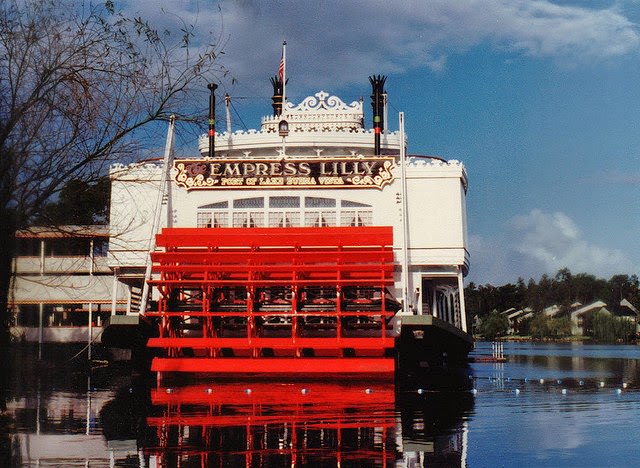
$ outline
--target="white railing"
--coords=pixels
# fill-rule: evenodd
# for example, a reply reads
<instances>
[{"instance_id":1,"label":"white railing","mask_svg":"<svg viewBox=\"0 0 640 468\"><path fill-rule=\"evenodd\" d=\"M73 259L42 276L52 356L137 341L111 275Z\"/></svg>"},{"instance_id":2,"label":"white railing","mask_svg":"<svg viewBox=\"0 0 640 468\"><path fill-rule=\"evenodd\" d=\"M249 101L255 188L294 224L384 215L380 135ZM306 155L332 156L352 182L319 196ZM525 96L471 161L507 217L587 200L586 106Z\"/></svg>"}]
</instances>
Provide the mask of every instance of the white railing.
<instances>
[{"instance_id":1,"label":"white railing","mask_svg":"<svg viewBox=\"0 0 640 468\"><path fill-rule=\"evenodd\" d=\"M14 263L14 270L15 274L81 274L109 273L110 269L107 263L107 257L75 256L60 256L50 257L46 256L44 257L16 257Z\"/></svg>"}]
</instances>

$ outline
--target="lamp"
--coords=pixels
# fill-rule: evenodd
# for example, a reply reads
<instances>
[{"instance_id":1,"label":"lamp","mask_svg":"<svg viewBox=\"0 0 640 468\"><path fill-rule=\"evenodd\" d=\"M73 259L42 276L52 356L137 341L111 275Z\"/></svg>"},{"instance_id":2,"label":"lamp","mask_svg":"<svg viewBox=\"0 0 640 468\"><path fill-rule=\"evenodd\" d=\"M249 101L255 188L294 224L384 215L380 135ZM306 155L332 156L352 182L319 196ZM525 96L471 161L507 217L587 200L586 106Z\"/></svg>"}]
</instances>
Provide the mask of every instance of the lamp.
<instances>
[{"instance_id":1,"label":"lamp","mask_svg":"<svg viewBox=\"0 0 640 468\"><path fill-rule=\"evenodd\" d=\"M289 130L289 126L287 121L285 120L280 120L278 127L280 137L284 137L288 136Z\"/></svg>"}]
</instances>

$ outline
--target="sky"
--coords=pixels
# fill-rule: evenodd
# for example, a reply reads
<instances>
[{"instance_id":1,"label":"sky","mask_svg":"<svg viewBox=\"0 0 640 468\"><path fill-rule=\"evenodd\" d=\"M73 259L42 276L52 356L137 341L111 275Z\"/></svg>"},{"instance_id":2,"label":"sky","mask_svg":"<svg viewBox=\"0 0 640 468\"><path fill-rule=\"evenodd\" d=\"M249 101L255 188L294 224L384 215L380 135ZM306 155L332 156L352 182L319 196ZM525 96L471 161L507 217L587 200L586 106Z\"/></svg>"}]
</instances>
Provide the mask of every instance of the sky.
<instances>
[{"instance_id":1,"label":"sky","mask_svg":"<svg viewBox=\"0 0 640 468\"><path fill-rule=\"evenodd\" d=\"M160 29L177 25L177 18L196 27L195 42L215 42L223 52L218 59L230 74L211 78L220 84L218 96L228 93L233 101L233 129L259 128L260 117L271 113L269 77L276 75L283 41L287 40L287 99L296 103L322 89L349 102L365 97L366 122L371 122L368 75L387 74L391 130L397 130L397 112L404 111L409 152L463 161L469 178L467 205L471 269L466 281L497 285L549 275L564 267L607 279L616 274L640 274L640 1L461 0L271 1L132 0L120 5L123 9L140 14ZM195 140L185 151L198 153Z\"/></svg>"}]
</instances>

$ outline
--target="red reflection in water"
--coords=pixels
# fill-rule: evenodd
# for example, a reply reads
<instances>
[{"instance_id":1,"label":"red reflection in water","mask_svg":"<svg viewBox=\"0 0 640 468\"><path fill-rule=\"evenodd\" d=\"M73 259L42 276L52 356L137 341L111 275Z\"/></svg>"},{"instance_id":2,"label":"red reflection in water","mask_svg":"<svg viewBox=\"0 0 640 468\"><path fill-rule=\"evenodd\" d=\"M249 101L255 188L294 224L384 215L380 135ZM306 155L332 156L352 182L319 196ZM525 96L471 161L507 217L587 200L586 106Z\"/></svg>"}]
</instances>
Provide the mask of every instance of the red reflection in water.
<instances>
[{"instance_id":1,"label":"red reflection in water","mask_svg":"<svg viewBox=\"0 0 640 468\"><path fill-rule=\"evenodd\" d=\"M156 466L292 466L393 466L396 458L395 431L396 426L394 384L358 384L350 385L311 383L276 384L251 382L210 385L198 385L174 388L160 388L152 391L151 400L158 414L147 418L147 425L156 429L155 447L147 445L145 452L156 459Z\"/></svg>"}]
</instances>

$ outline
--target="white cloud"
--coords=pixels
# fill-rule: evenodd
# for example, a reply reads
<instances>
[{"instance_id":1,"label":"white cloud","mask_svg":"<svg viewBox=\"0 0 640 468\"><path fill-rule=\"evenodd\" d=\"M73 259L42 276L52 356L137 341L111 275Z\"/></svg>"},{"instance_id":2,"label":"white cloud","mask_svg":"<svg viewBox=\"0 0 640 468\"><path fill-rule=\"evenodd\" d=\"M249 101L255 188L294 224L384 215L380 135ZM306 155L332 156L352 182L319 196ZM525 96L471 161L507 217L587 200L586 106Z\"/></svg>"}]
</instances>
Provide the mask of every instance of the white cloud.
<instances>
[{"instance_id":1,"label":"white cloud","mask_svg":"<svg viewBox=\"0 0 640 468\"><path fill-rule=\"evenodd\" d=\"M503 232L496 238L488 240L480 236L473 236L470 241L470 249L472 258L471 279L477 283L501 284L515 281L519 276L537 279L544 273L552 275L565 266L575 273L585 272L604 278L620 273L636 273L634 262L621 250L603 247L587 241L574 221L562 212L548 213L534 208L530 213L513 217L507 224Z\"/></svg>"},{"instance_id":2,"label":"white cloud","mask_svg":"<svg viewBox=\"0 0 640 468\"><path fill-rule=\"evenodd\" d=\"M264 91L265 84L255 87L255 82L268 83L267 76L275 74L282 40L289 42L288 66L296 73L291 85L304 88L330 85L337 82L345 84L366 81L366 76L372 73L395 73L423 67L437 71L444 70L449 55L460 53L482 44L489 44L503 51L535 57L550 57L564 63L572 63L625 54L638 48L640 38L634 24L615 8L599 9L557 4L547 0L473 0L459 1L443 0L349 1L329 0L314 2L289 0L262 2L245 1L223 2L219 4L207 1L181 1L159 5L157 0L133 0L126 3L128 9L140 13L162 29L170 19L160 17L162 10L178 15L190 23L197 22L202 31L213 30L212 37L204 36L200 40L220 39L226 43L224 63L246 90Z\"/></svg>"}]
</instances>

